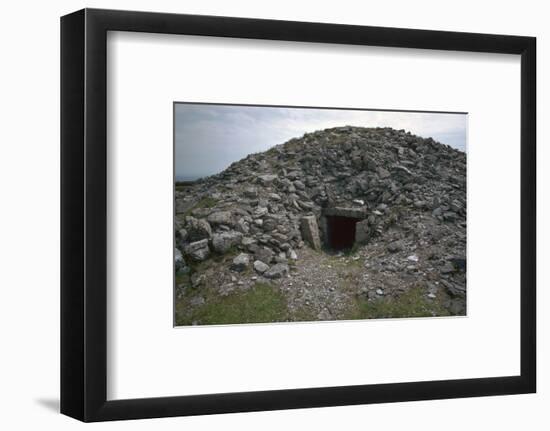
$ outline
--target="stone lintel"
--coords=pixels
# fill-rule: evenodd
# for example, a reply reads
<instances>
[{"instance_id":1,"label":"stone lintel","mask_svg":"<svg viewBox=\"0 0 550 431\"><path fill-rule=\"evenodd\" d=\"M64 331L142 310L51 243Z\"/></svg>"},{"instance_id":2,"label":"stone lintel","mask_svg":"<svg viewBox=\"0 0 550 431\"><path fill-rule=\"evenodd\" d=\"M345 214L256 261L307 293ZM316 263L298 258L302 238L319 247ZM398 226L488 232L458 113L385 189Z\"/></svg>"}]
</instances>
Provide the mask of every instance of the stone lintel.
<instances>
[{"instance_id":1,"label":"stone lintel","mask_svg":"<svg viewBox=\"0 0 550 431\"><path fill-rule=\"evenodd\" d=\"M325 216L337 216L355 218L359 219L363 219L367 217L366 207L334 207L330 208L324 208L322 214Z\"/></svg>"}]
</instances>

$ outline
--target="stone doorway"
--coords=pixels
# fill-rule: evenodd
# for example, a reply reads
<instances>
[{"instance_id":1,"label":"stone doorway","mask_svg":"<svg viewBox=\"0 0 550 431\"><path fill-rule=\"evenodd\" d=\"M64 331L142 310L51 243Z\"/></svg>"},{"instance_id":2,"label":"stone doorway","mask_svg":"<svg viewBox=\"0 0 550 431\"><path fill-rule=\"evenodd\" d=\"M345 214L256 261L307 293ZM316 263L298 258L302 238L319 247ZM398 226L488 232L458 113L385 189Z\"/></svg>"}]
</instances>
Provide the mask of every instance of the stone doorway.
<instances>
[{"instance_id":1,"label":"stone doorway","mask_svg":"<svg viewBox=\"0 0 550 431\"><path fill-rule=\"evenodd\" d=\"M328 248L338 251L340 250L351 249L355 243L356 235L356 225L359 219L350 217L340 216L326 216L326 244Z\"/></svg>"},{"instance_id":2,"label":"stone doorway","mask_svg":"<svg viewBox=\"0 0 550 431\"><path fill-rule=\"evenodd\" d=\"M350 249L357 245L366 244L368 237L368 226L366 218L366 208L333 207L331 208L324 208L321 217L321 229L324 245L327 249L331 249L336 251Z\"/></svg>"}]
</instances>

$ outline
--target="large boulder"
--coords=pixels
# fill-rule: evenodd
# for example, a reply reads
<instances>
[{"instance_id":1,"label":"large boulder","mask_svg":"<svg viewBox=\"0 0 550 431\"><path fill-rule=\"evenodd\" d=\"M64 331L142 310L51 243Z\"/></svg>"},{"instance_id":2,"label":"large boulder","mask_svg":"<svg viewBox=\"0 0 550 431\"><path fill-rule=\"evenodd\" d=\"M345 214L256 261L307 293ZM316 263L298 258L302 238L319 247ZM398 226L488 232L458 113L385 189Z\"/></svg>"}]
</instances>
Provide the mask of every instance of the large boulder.
<instances>
[{"instance_id":1,"label":"large boulder","mask_svg":"<svg viewBox=\"0 0 550 431\"><path fill-rule=\"evenodd\" d=\"M281 278L289 274L289 267L287 264L283 263L277 263L265 272L263 273L264 277L271 279L276 279Z\"/></svg>"},{"instance_id":2,"label":"large boulder","mask_svg":"<svg viewBox=\"0 0 550 431\"><path fill-rule=\"evenodd\" d=\"M231 226L234 224L234 220L232 219L232 215L230 211L218 211L210 214L207 219L210 224L214 226L224 225Z\"/></svg>"},{"instance_id":3,"label":"large boulder","mask_svg":"<svg viewBox=\"0 0 550 431\"><path fill-rule=\"evenodd\" d=\"M229 249L240 244L242 239L242 235L240 232L232 231L217 233L213 234L212 239L212 247L214 251L221 254L226 253Z\"/></svg>"},{"instance_id":4,"label":"large boulder","mask_svg":"<svg viewBox=\"0 0 550 431\"><path fill-rule=\"evenodd\" d=\"M185 254L195 261L203 261L209 257L210 251L208 245L208 239L204 239L199 241L193 242L185 246L184 251Z\"/></svg>"},{"instance_id":5,"label":"large boulder","mask_svg":"<svg viewBox=\"0 0 550 431\"><path fill-rule=\"evenodd\" d=\"M255 251L254 256L255 260L258 260L268 264L270 263L274 255L274 253L270 248L266 247L260 247Z\"/></svg>"},{"instance_id":6,"label":"large boulder","mask_svg":"<svg viewBox=\"0 0 550 431\"><path fill-rule=\"evenodd\" d=\"M212 231L210 225L207 221L203 219L199 219L192 217L186 217L186 225L187 239L192 242L198 241L204 239L208 239L212 236Z\"/></svg>"},{"instance_id":7,"label":"large boulder","mask_svg":"<svg viewBox=\"0 0 550 431\"><path fill-rule=\"evenodd\" d=\"M319 235L319 231L317 222L316 217L312 215L313 216L306 216L301 218L300 223L301 232L303 240L307 243L315 250L321 250L321 244Z\"/></svg>"},{"instance_id":8,"label":"large boulder","mask_svg":"<svg viewBox=\"0 0 550 431\"><path fill-rule=\"evenodd\" d=\"M364 221L357 222L356 225L355 230L356 228L355 235L355 243L361 245L366 244L368 241L369 235L369 231L368 220L362 220Z\"/></svg>"},{"instance_id":9,"label":"large boulder","mask_svg":"<svg viewBox=\"0 0 550 431\"><path fill-rule=\"evenodd\" d=\"M263 262L259 260L256 260L253 264L254 268L258 273L262 274L266 272L269 268L269 266Z\"/></svg>"},{"instance_id":10,"label":"large boulder","mask_svg":"<svg viewBox=\"0 0 550 431\"><path fill-rule=\"evenodd\" d=\"M257 178L259 183L265 186L270 185L274 180L278 178L278 176L273 174L267 174L263 175L259 175Z\"/></svg>"},{"instance_id":11,"label":"large boulder","mask_svg":"<svg viewBox=\"0 0 550 431\"><path fill-rule=\"evenodd\" d=\"M253 199L258 197L258 192L256 188L254 187L249 187L245 188L243 193L246 198L248 198Z\"/></svg>"}]
</instances>

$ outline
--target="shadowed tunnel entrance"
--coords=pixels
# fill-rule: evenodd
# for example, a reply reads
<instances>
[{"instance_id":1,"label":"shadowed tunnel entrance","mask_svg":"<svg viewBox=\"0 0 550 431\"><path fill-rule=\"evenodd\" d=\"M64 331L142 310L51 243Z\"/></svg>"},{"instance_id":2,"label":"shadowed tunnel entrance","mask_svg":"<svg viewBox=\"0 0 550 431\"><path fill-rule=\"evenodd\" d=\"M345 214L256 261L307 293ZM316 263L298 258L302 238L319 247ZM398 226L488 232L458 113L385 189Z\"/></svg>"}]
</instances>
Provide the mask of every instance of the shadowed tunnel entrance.
<instances>
[{"instance_id":1,"label":"shadowed tunnel entrance","mask_svg":"<svg viewBox=\"0 0 550 431\"><path fill-rule=\"evenodd\" d=\"M340 216L327 216L326 221L327 235L326 233L327 245L328 247L335 250L351 249L354 244L356 236L356 225L359 219L350 217Z\"/></svg>"}]
</instances>

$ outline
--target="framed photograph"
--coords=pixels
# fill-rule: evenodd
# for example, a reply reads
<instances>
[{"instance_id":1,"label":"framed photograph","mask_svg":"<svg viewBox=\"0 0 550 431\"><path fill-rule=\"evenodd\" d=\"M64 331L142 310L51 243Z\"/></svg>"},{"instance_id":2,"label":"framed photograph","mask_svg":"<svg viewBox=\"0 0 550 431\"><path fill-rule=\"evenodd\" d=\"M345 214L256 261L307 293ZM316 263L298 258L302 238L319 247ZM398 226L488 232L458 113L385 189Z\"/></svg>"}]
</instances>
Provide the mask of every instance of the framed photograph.
<instances>
[{"instance_id":1,"label":"framed photograph","mask_svg":"<svg viewBox=\"0 0 550 431\"><path fill-rule=\"evenodd\" d=\"M61 412L83 422L527 393L536 390L536 222L535 218L536 138L536 40L525 37L205 16L85 9L61 18Z\"/></svg>"}]
</instances>

